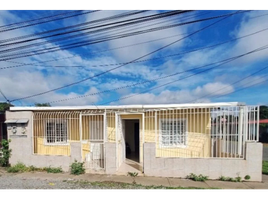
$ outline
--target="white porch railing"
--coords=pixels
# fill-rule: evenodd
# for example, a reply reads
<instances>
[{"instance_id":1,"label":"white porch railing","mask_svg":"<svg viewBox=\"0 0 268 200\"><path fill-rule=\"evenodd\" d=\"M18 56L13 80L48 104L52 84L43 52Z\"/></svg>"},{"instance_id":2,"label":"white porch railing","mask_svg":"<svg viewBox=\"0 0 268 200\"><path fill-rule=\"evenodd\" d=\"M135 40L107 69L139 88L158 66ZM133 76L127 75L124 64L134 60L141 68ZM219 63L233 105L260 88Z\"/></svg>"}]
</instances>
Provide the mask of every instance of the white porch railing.
<instances>
[{"instance_id":1,"label":"white porch railing","mask_svg":"<svg viewBox=\"0 0 268 200\"><path fill-rule=\"evenodd\" d=\"M259 106L237 106L235 107L199 108L167 109L148 111L145 115L145 141L152 142L156 142L156 157L194 157L207 158L211 157L224 158L244 158L245 154L245 141L258 141L259 139L258 129L259 125ZM154 141L150 137L151 127L154 127Z\"/></svg>"}]
</instances>

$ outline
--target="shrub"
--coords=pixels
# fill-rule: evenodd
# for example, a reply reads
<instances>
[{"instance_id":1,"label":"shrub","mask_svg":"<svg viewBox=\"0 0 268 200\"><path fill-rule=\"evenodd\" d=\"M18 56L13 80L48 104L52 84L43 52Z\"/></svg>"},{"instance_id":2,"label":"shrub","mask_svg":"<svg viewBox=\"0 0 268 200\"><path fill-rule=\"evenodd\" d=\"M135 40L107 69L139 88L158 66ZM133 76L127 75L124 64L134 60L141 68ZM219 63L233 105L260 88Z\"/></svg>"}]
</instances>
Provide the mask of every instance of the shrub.
<instances>
[{"instance_id":1,"label":"shrub","mask_svg":"<svg viewBox=\"0 0 268 200\"><path fill-rule=\"evenodd\" d=\"M245 180L249 180L251 177L248 175L247 174L244 178Z\"/></svg>"},{"instance_id":2,"label":"shrub","mask_svg":"<svg viewBox=\"0 0 268 200\"><path fill-rule=\"evenodd\" d=\"M84 163L82 162L78 162L76 159L75 162L71 164L71 174L77 175L82 174L86 173L85 172Z\"/></svg>"},{"instance_id":3,"label":"shrub","mask_svg":"<svg viewBox=\"0 0 268 200\"><path fill-rule=\"evenodd\" d=\"M9 149L9 142L10 144L11 140L5 140L3 139L1 143L2 149L2 157L0 159L0 166L4 167L8 167L9 165L9 159L11 156L11 151L13 150Z\"/></svg>"},{"instance_id":4,"label":"shrub","mask_svg":"<svg viewBox=\"0 0 268 200\"><path fill-rule=\"evenodd\" d=\"M7 171L9 173L13 173L24 172L28 170L27 168L23 163L19 162L17 164L8 168Z\"/></svg>"}]
</instances>

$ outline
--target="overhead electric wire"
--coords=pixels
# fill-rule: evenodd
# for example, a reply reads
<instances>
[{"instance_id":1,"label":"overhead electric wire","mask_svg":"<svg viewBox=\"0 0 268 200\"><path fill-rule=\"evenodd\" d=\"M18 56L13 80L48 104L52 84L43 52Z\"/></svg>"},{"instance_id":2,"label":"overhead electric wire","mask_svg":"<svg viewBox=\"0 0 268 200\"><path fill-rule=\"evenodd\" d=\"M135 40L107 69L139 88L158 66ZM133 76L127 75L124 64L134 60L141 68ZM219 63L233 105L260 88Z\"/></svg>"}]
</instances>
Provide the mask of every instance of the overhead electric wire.
<instances>
[{"instance_id":1,"label":"overhead electric wire","mask_svg":"<svg viewBox=\"0 0 268 200\"><path fill-rule=\"evenodd\" d=\"M15 43L8 43L11 44L16 44L28 42L41 39L46 39L44 38L59 36L68 34L80 31L82 31L99 28L107 26L115 25L119 26L120 25L121 27L123 22L124 24L123 25L129 25L135 23L139 23L145 20L152 20L175 15L183 13L189 12L191 11L167 11L169 12L154 14L130 19L114 22L111 23L98 25L81 28L72 30L66 31L59 33L57 33L50 35L40 37L17 42ZM68 28L64 27L61 29L65 30Z\"/></svg>"},{"instance_id":2,"label":"overhead electric wire","mask_svg":"<svg viewBox=\"0 0 268 200\"><path fill-rule=\"evenodd\" d=\"M164 76L157 78L140 82L115 88L92 93L75 97L67 98L59 100L52 101L50 102L45 102L51 104L53 103L65 101L82 98L89 96L92 96L115 91L122 89L133 87L138 85L142 85L148 83L149 83L163 79L169 78L177 75L185 73L190 72L203 68L213 65L218 64L220 64L216 66L211 68L210 67L208 71L223 65L236 59L250 54L246 53L245 54L241 54L241 55L229 58L219 61L212 63L207 64L200 67L197 67L182 71L181 71ZM191 77L193 76L191 75L183 78L184 79ZM182 80L181 78L180 80ZM177 79L176 81L178 81Z\"/></svg>"},{"instance_id":3,"label":"overhead electric wire","mask_svg":"<svg viewBox=\"0 0 268 200\"><path fill-rule=\"evenodd\" d=\"M6 99L7 103L9 103L9 101L0 88L0 92L5 99Z\"/></svg>"},{"instance_id":4,"label":"overhead electric wire","mask_svg":"<svg viewBox=\"0 0 268 200\"><path fill-rule=\"evenodd\" d=\"M95 78L110 72L114 70L122 67L128 64L125 64L108 70L98 74L83 79L79 81L74 82L54 89L28 96L20 98L15 99L11 100L14 101L26 99L41 95L46 94L50 92L58 90L75 85L88 80ZM236 11L238 12L232 13L232 15L225 16L225 17L216 21L196 31L195 31L188 35L175 41L168 44L151 52L146 54L131 61L132 62L136 61L147 56L159 51L172 45L182 40L200 32L222 21L235 14L239 12L240 11Z\"/></svg>"},{"instance_id":5,"label":"overhead electric wire","mask_svg":"<svg viewBox=\"0 0 268 200\"><path fill-rule=\"evenodd\" d=\"M74 17L76 17L82 15L88 14L93 12L97 12L99 10L96 10L92 11L88 11L76 14L75 14L68 16L64 16L60 18L52 19L45 21L38 22L30 24L23 25L18 27L13 27L12 29L12 27L8 29L0 30L0 34L1 33L9 31L18 29L27 27L41 24L50 22L60 20L69 18Z\"/></svg>"},{"instance_id":6,"label":"overhead electric wire","mask_svg":"<svg viewBox=\"0 0 268 200\"><path fill-rule=\"evenodd\" d=\"M230 93L229 92L228 95L241 91L252 87L266 82L268 81L268 78L266 78L266 79L260 82L256 83L252 85L250 85L246 87L241 88ZM228 94L225 95L223 95L215 97L216 98L223 97L221 96L226 96Z\"/></svg>"},{"instance_id":7,"label":"overhead electric wire","mask_svg":"<svg viewBox=\"0 0 268 200\"><path fill-rule=\"evenodd\" d=\"M266 29L259 30L255 32L245 35L235 38L225 41L215 44L199 48L188 51L178 53L159 57L151 58L152 59L139 60L131 63L138 63L164 59L170 57L177 56L194 52L206 49L215 47L232 42L249 37L254 35L268 30L268 28L264 28ZM83 66L52 66L40 65L36 65L36 63L25 63L13 62L21 65L12 66L4 67L0 68L0 70L3 69L7 69L11 68L20 67L27 65L40 66L44 66L45 68L52 67L85 67ZM126 64L130 62L125 62L123 63L115 63L105 64L90 66L88 67L103 67L119 65ZM136 43L138 44L129 45L132 46L137 45L143 43ZM119 47L117 48L130 47L128 46L124 46L123 47ZM51 62L56 60L47 60L50 62ZM99 51L96 53L100 53L104 51ZM13 61L9 61L7 62L11 62ZM38 63L42 63L44 62L40 62ZM66 58L69 59L69 57ZM174 37L176 36L171 36ZM151 40L154 41L156 40Z\"/></svg>"},{"instance_id":8,"label":"overhead electric wire","mask_svg":"<svg viewBox=\"0 0 268 200\"><path fill-rule=\"evenodd\" d=\"M54 52L60 50L66 49L75 48L91 44L96 43L107 41L111 39L110 37L110 39L102 40L103 41L88 42L80 44L78 44L82 42L77 42L79 43L75 45L73 44L69 44L74 46L65 47L67 46L63 47L59 47L58 49L52 50L54 48L43 49L38 51L50 50L49 51L43 52L39 52L35 51L31 54L29 54L27 55L27 53L32 53L30 52L23 53L21 52L17 54L13 54L13 55L14 56L19 55L21 56L14 57L7 57L12 55L6 55L1 57L5 57L4 58L0 60L1 61L5 61L14 59L19 58L31 56L38 55L45 53L49 53ZM226 14L228 15L217 16L213 18L209 18L198 20L197 20L190 22L183 23L177 24L175 26L181 25L184 25L198 22L210 20L219 18L224 17L233 16L231 15L238 14L236 11L236 13ZM174 25L172 26L166 27L164 28L169 28L174 27ZM119 38L112 38L112 39L120 39L121 35ZM129 35L125 36L123 37L126 37L131 36ZM160 29L163 29L163 27L160 27ZM25 54L26 54L26 55L22 55ZM240 11L239 13L241 13ZM158 29L159 31L159 28Z\"/></svg>"},{"instance_id":9,"label":"overhead electric wire","mask_svg":"<svg viewBox=\"0 0 268 200\"><path fill-rule=\"evenodd\" d=\"M0 43L2 43L19 40L40 35L42 35L59 31L64 30L65 30L81 26L85 26L88 24L92 25L93 24L97 24L101 22L114 20L115 19L127 17L134 15L141 14L139 13L147 12L146 10L143 10L139 11L130 11L118 14L103 18L89 21L88 22L84 22L82 23L69 26L62 27L54 29L44 31L30 34L22 36L19 36L2 40L0 40Z\"/></svg>"},{"instance_id":10,"label":"overhead electric wire","mask_svg":"<svg viewBox=\"0 0 268 200\"><path fill-rule=\"evenodd\" d=\"M195 76L205 72L209 71L222 65L237 59L243 57L252 53L257 53L255 52L261 51L267 49L268 49L268 45L265 45L261 47L254 50L238 56L236 56L230 59L227 59L227 61L223 63L210 68L204 70L190 75L173 81L168 82L164 84L159 85L150 89L140 92L136 94L127 96L113 100L106 102L102 104L101 105L110 103L126 99L131 98L135 96L137 96L146 92L148 92L170 84L183 80L187 78Z\"/></svg>"},{"instance_id":11,"label":"overhead electric wire","mask_svg":"<svg viewBox=\"0 0 268 200\"><path fill-rule=\"evenodd\" d=\"M34 51L35 55L38 51L43 51L44 54L48 52L44 52L45 50L49 50L51 51L54 49L66 49L73 48L86 45L93 43L92 44L110 40L110 39L101 38L97 41L91 41L87 40L76 42L71 43L64 46L59 44L56 48L55 46L49 48L37 50ZM80 33L75 35L73 35L63 38L65 39L69 39L73 37L82 35L83 36L87 34L93 33L97 33L101 31L105 31L124 26L128 25L132 25L132 24L144 22L143 18L142 20L138 21L130 22L126 24L120 24L113 27L109 27L92 31ZM60 39L56 39L48 41L40 42L18 47L7 49L0 51L0 53L6 53L10 51L18 50L38 45L43 45L47 43L56 42L59 40L64 39L62 38L58 38ZM169 17L173 15L185 13L183 12L190 12L188 11L183 11L181 12L174 13L168 14L163 14L150 19L146 19L145 21L159 19L165 17ZM23 54L31 53L33 51L30 51L26 52L22 52L6 55L2 55L2 57L8 57L16 55ZM127 37L133 35L133 33L130 33L122 35L116 36L111 37L114 39L123 37ZM71 31L62 33L54 34L53 37L56 36L72 32L82 31L80 30L75 30ZM45 36L40 38L43 39L47 37L52 37L50 36ZM101 25L97 26L91 28L100 27L104 25ZM31 39L26 42L28 42L33 40L35 39ZM144 32L138 32L139 34ZM71 45L76 45L74 46L69 46ZM4 44L2 45L6 45L8 44Z\"/></svg>"},{"instance_id":12,"label":"overhead electric wire","mask_svg":"<svg viewBox=\"0 0 268 200\"><path fill-rule=\"evenodd\" d=\"M213 93L214 94L230 86L232 86L249 78L259 73L260 72L266 70L264 69L268 69L268 66L266 66L262 68L253 73L252 73L249 75L230 84L229 84L226 86L216 90L206 95L199 97L199 98L192 101L190 102L195 102L201 99L212 95L213 97ZM216 96L218 96L217 94Z\"/></svg>"},{"instance_id":13,"label":"overhead electric wire","mask_svg":"<svg viewBox=\"0 0 268 200\"><path fill-rule=\"evenodd\" d=\"M28 20L17 22L10 24L0 26L0 29L12 26L14 26L22 24L26 24L33 21L43 20L43 19L56 17L58 16L65 15L76 12L81 12L81 10L76 10L69 12L65 12L54 15L44 16L34 19Z\"/></svg>"}]
</instances>

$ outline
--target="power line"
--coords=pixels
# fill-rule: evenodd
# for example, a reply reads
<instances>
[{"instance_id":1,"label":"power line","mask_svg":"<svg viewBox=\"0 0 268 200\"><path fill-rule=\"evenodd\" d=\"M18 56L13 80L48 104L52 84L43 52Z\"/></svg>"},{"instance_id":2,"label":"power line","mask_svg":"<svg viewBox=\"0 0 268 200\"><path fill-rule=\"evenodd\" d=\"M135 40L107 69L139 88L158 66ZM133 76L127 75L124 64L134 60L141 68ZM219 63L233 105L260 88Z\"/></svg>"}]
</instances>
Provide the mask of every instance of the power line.
<instances>
[{"instance_id":1,"label":"power line","mask_svg":"<svg viewBox=\"0 0 268 200\"><path fill-rule=\"evenodd\" d=\"M45 53L49 53L65 49L75 48L87 45L103 42L114 39L118 39L144 33L159 30L161 30L165 28L170 28L173 26L170 26L166 27L160 27L143 31L138 31L130 33L120 35L116 35L108 37L101 38L101 37L94 40L84 40L63 45L58 44L56 47L54 46L48 48L25 52L20 52L6 55L2 55L3 59L1 60L0 61L3 61L18 58L25 57L42 54ZM120 24L113 27L109 27L92 31L88 32L85 32L63 38L54 39L54 40L47 41L36 43L26 45L13 48L7 49L0 51L0 53L6 53L10 51L15 51L33 46L42 45L53 42L56 42L63 39L69 39L77 36L78 35L84 35L82 36L92 33L97 33L101 31L106 31L111 29L129 25L137 23L144 22L144 19L143 19L139 21L130 22L126 24ZM158 19L160 18L167 17L178 14L182 14L184 12L188 12L186 11L168 14L164 14L154 17L150 19L145 19L145 21ZM84 30L82 29L78 30L74 30L72 31L55 34L54 33L53 37L58 36L64 34L80 31ZM40 37L37 39L43 39L47 37L51 37L51 35L49 36ZM101 27L105 25L98 25L100 26L90 27L91 28ZM31 40L27 40L28 43L33 40L35 39L29 39ZM15 57L13 57L17 55L22 55L24 56ZM9 45L7 44L2 44L5 45ZM117 23L119 22L115 22L113 23ZM205 19L208 20L210 19ZM193 23L195 22L190 22ZM90 28L85 28L88 29ZM18 43L20 42L15 42Z\"/></svg>"},{"instance_id":2,"label":"power line","mask_svg":"<svg viewBox=\"0 0 268 200\"><path fill-rule=\"evenodd\" d=\"M233 42L237 40L243 39L250 36L263 32L268 30L268 28L266 28L255 32L245 35L225 41L215 44L199 48L188 51L178 53L164 56L152 58L150 59L141 60L133 62L131 63L138 63L145 62L149 61L162 59L170 57L177 56L202 50L209 48L211 48L222 45L228 43ZM2 69L6 69L20 67L28 65L38 66L51 67L84 67L82 66L52 66L40 65L36 65L36 63L23 63L10 61L5 61L7 62L16 63L21 65L9 66L0 68L0 70ZM128 47L142 44L159 40L161 39L155 39L157 40L153 40L145 42L137 43L120 47L110 49L106 50L102 50L95 53L100 53L113 50L115 49L124 48ZM102 67L111 66L120 65L128 63L129 62L124 62L126 63L114 63L98 65L89 66L92 67ZM53 59L53 60L38 62L37 63L42 63L56 61L61 59ZM161 38L162 39L170 38L173 37L181 35L182 34L178 34L173 36ZM68 59L73 57L75 56L72 56L63 58L62 59Z\"/></svg>"},{"instance_id":3,"label":"power line","mask_svg":"<svg viewBox=\"0 0 268 200\"><path fill-rule=\"evenodd\" d=\"M251 85L243 88L241 88L237 90L235 90L235 91L228 94L229 95L243 90L257 85L260 84L264 83L268 81L268 78L262 81ZM226 95L222 95L220 96L214 97L217 98L224 96Z\"/></svg>"},{"instance_id":4,"label":"power line","mask_svg":"<svg viewBox=\"0 0 268 200\"><path fill-rule=\"evenodd\" d=\"M209 71L222 65L237 59L250 54L253 53L264 50L268 48L268 45L265 45L261 47L247 53L234 57L230 59L227 59L227 61L222 63L218 65L204 70L190 75L176 80L172 81L166 83L152 88L147 90L145 90L136 94L127 96L113 100L106 102L102 104L100 105L102 105L118 101L134 97L135 96L137 96L143 93L151 91L173 83L177 82L181 80L183 80L187 78L192 77L205 72Z\"/></svg>"},{"instance_id":5,"label":"power line","mask_svg":"<svg viewBox=\"0 0 268 200\"><path fill-rule=\"evenodd\" d=\"M214 94L230 86L232 86L238 83L243 81L244 80L249 78L255 75L256 74L257 74L262 71L263 71L268 68L268 66L266 66L264 67L259 70L258 70L255 72L247 76L232 83L227 86L223 87L212 92L206 95L199 97L199 98L192 101L190 102L195 102L201 99L212 95L213 97L213 93Z\"/></svg>"},{"instance_id":6,"label":"power line","mask_svg":"<svg viewBox=\"0 0 268 200\"><path fill-rule=\"evenodd\" d=\"M71 48L75 48L87 45L96 44L96 43L105 42L109 40L120 39L124 37L127 37L139 34L142 34L149 31L164 30L162 29L171 28L176 26L180 26L188 24L200 22L219 18L231 16L235 14L243 13L241 12L236 12L234 13L218 16L216 16L208 18L186 22L168 26L155 28L143 31L138 31L134 33L129 33L122 35L109 37L107 38L100 38L99 40L91 41L82 41L69 44L62 46L52 47L44 49L27 52L21 52L9 55L5 55L1 57L4 57L0 61L5 61L14 59L19 58L31 56L38 55L46 53L51 53L56 51L69 49ZM249 12L247 11L242 11L245 12ZM108 29L110 28L105 28Z\"/></svg>"},{"instance_id":7,"label":"power line","mask_svg":"<svg viewBox=\"0 0 268 200\"><path fill-rule=\"evenodd\" d=\"M4 94L0 88L0 92L5 99L6 99L7 103L9 103L10 102Z\"/></svg>"},{"instance_id":8,"label":"power line","mask_svg":"<svg viewBox=\"0 0 268 200\"><path fill-rule=\"evenodd\" d=\"M14 41L31 37L35 36L42 35L59 31L64 30L65 30L81 26L85 26L88 24L96 24L100 22L108 21L120 18L128 17L132 15L141 14L139 13L148 12L145 10L141 10L143 11L134 11L126 12L119 14L118 14L104 18L103 18L82 23L69 26L67 26L59 28L48 30L31 34L26 35L22 36L19 36L3 40L0 40L0 43L11 42L9 41Z\"/></svg>"},{"instance_id":9,"label":"power line","mask_svg":"<svg viewBox=\"0 0 268 200\"><path fill-rule=\"evenodd\" d=\"M67 98L59 100L52 101L50 102L45 102L48 103L53 103L65 101L82 98L89 96L92 96L101 94L109 92L116 91L122 89L133 87L138 85L142 85L148 83L149 83L163 79L168 78L181 74L194 71L213 65L217 64L219 64L215 66L210 68L207 70L202 71L195 74L192 74L181 79L177 80L165 84L163 85L167 85L176 82L180 80L184 80L185 79L211 70L221 66L225 64L235 60L244 56L246 56L252 53L254 53L266 49L264 48L257 48L259 49L242 54L241 55L229 58L219 61L212 63L207 64L202 66L178 72L164 76L154 79L144 81L132 84L119 87L107 90L99 91L100 92L91 93L86 95L82 95L75 97ZM264 47L268 48L268 44ZM161 87L163 86L162 84Z\"/></svg>"},{"instance_id":10,"label":"power line","mask_svg":"<svg viewBox=\"0 0 268 200\"><path fill-rule=\"evenodd\" d=\"M54 91L67 87L80 83L85 81L102 75L107 73L111 71L119 68L124 66L126 65L123 65L116 67L101 73L81 80L64 86L57 88L44 92L33 95L32 95L25 97L12 100L13 101L25 99L41 95ZM232 15L230 15L221 19L198 30L186 36L160 48L152 52L138 58L131 61L133 62L147 56L152 54L174 44L179 41L186 38L198 33L216 24L226 19ZM237 13L236 11L234 14Z\"/></svg>"},{"instance_id":11,"label":"power line","mask_svg":"<svg viewBox=\"0 0 268 200\"><path fill-rule=\"evenodd\" d=\"M99 10L93 10L95 11L91 11L81 12L77 14L74 14L69 16L65 16L58 18L54 19L50 19L43 21L36 22L31 24L28 24L17 27L9 28L2 30L0 30L0 33L9 31L13 30L27 27L36 25L50 22L60 20L69 18L74 17L76 17L82 15L88 14L93 12L97 12Z\"/></svg>"},{"instance_id":12,"label":"power line","mask_svg":"<svg viewBox=\"0 0 268 200\"><path fill-rule=\"evenodd\" d=\"M80 12L82 10L75 10L77 11L66 12L60 13L55 15L43 16L39 18L28 20L18 22L10 24L0 26L0 30L2 28L4 28L16 25L25 24L33 21L37 21L43 19L50 18L58 16L65 15L76 12Z\"/></svg>"}]
</instances>

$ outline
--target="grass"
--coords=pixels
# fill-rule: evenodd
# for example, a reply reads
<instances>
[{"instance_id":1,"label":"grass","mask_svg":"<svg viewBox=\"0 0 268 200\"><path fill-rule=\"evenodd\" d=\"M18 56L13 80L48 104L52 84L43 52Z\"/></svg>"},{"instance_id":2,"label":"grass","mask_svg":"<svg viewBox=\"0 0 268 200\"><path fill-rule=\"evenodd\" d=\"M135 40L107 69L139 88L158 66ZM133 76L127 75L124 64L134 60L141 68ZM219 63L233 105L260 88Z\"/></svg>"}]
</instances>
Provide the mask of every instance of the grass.
<instances>
[{"instance_id":1,"label":"grass","mask_svg":"<svg viewBox=\"0 0 268 200\"><path fill-rule=\"evenodd\" d=\"M27 166L24 164L20 162L19 162L15 165L7 168L7 172L10 173L17 173L28 172L45 171L48 173L62 173L63 171L61 167L54 168L52 167L38 168L32 165L31 166Z\"/></svg>"},{"instance_id":2,"label":"grass","mask_svg":"<svg viewBox=\"0 0 268 200\"><path fill-rule=\"evenodd\" d=\"M103 182L97 182L79 181L71 181L66 180L62 181L65 182L73 184L78 184L82 187L91 186L95 186L100 188L111 189L220 189L218 188L210 188L192 187L178 187L162 186L154 186L156 185L147 186L139 184L133 183L125 183L109 181Z\"/></svg>"},{"instance_id":3,"label":"grass","mask_svg":"<svg viewBox=\"0 0 268 200\"><path fill-rule=\"evenodd\" d=\"M268 161L263 161L262 170L262 174L264 174L268 175Z\"/></svg>"}]
</instances>

